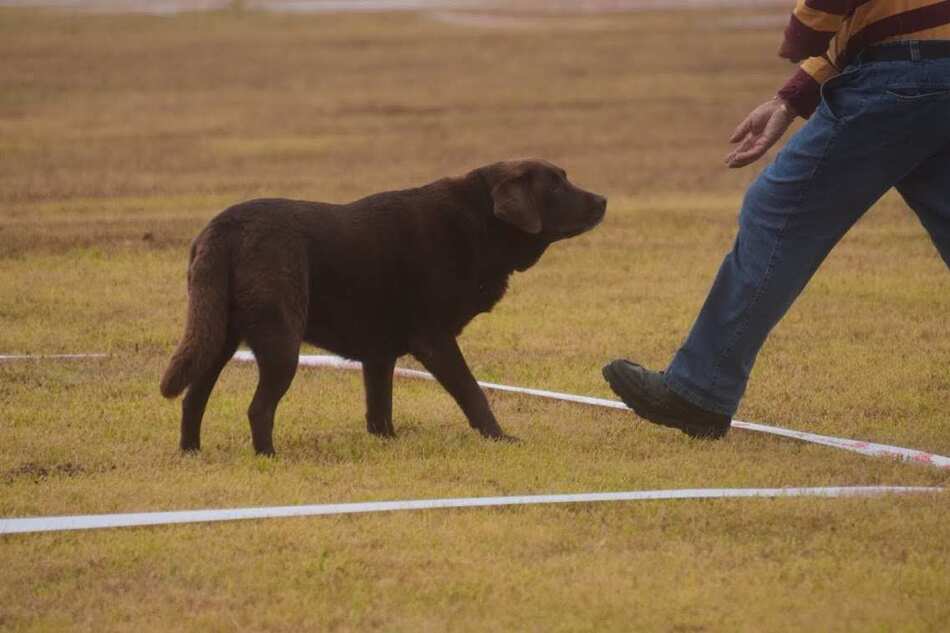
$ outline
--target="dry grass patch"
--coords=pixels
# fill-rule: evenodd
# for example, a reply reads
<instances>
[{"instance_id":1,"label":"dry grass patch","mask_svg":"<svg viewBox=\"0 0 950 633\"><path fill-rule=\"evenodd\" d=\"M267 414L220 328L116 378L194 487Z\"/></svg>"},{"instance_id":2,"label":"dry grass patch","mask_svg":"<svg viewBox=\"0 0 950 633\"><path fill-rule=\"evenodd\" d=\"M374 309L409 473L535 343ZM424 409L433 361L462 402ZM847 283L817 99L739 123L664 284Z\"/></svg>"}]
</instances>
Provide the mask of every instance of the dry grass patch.
<instances>
[{"instance_id":1,"label":"dry grass patch","mask_svg":"<svg viewBox=\"0 0 950 633\"><path fill-rule=\"evenodd\" d=\"M777 32L709 30L709 13L545 19L533 29L472 29L412 15L315 16L215 13L162 18L0 10L0 98L0 353L109 351L108 360L0 364L0 516L15 516L478 495L692 487L950 483L946 472L740 432L708 445L641 424L628 414L507 395L490 396L499 419L526 443L508 447L479 441L447 394L431 383L398 380L395 392L396 442L380 441L365 434L358 375L303 369L277 414L277 460L254 458L244 415L256 379L252 366L228 367L208 409L202 455L182 458L175 450L179 409L157 396L158 377L183 325L187 244L207 219L232 202L262 194L342 201L383 189L415 185L501 158L538 154L566 166L578 184L610 195L607 221L593 233L554 247L536 268L513 279L511 292L492 314L475 320L461 340L471 365L482 379L608 397L598 368L617 354L662 366L680 343L734 234L736 210L753 171L728 171L719 164L731 126L757 100L771 93L788 69L772 59ZM950 506L943 495L907 498L738 500L417 513L14 537L0 541L0 628L14 630L512 630L942 630L950 619ZM891 196L871 211L834 253L763 351L740 417L950 453L947 318L950 313L950 278L915 219Z\"/></svg>"}]
</instances>

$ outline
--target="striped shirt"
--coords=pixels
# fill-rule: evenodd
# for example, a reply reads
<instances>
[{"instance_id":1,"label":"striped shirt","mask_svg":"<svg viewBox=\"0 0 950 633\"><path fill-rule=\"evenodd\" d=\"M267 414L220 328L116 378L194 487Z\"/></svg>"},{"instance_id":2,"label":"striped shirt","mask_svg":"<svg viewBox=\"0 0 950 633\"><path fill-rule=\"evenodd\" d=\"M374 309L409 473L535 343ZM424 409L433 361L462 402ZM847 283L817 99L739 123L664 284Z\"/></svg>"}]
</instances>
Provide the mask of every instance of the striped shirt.
<instances>
[{"instance_id":1,"label":"striped shirt","mask_svg":"<svg viewBox=\"0 0 950 633\"><path fill-rule=\"evenodd\" d=\"M798 70L778 93L802 116L807 118L815 111L820 99L820 86L850 63L864 48L876 44L903 40L950 39L950 0L798 0L787 27L779 55L796 62L802 62Z\"/></svg>"}]
</instances>

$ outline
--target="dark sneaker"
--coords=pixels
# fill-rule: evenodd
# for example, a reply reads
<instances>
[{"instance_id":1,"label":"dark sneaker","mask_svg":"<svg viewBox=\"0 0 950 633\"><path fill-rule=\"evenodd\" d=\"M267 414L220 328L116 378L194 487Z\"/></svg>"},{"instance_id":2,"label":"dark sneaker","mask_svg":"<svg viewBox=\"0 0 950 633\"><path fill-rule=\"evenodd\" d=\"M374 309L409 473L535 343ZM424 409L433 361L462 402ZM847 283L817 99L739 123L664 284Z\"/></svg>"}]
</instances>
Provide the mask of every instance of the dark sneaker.
<instances>
[{"instance_id":1,"label":"dark sneaker","mask_svg":"<svg viewBox=\"0 0 950 633\"><path fill-rule=\"evenodd\" d=\"M641 417L656 424L678 429L691 437L703 439L719 439L725 436L730 428L731 420L730 416L705 410L689 402L671 390L665 383L662 372L650 371L639 365L619 358L603 367L602 373L612 389L622 399L624 403Z\"/></svg>"}]
</instances>

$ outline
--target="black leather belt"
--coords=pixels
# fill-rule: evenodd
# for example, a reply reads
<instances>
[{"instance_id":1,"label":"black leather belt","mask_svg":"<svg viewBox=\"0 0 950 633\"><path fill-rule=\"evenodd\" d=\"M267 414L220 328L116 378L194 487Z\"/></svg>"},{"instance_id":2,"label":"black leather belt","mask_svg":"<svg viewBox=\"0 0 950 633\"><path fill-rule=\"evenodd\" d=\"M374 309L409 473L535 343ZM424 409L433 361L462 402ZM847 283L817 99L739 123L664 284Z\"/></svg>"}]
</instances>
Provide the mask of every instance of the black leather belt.
<instances>
[{"instance_id":1,"label":"black leather belt","mask_svg":"<svg viewBox=\"0 0 950 633\"><path fill-rule=\"evenodd\" d=\"M914 61L922 59L931 59L950 58L950 40L921 40L919 41L909 41L872 46L865 49L857 56L857 60L862 63L882 61Z\"/></svg>"}]
</instances>

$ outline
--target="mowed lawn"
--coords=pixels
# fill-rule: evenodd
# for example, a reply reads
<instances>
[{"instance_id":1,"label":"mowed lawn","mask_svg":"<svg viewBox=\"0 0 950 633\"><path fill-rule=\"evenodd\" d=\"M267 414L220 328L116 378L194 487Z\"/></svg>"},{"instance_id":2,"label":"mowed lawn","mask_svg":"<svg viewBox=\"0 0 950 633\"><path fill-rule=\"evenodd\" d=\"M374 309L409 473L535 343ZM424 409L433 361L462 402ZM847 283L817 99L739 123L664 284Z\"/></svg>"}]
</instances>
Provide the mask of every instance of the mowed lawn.
<instances>
[{"instance_id":1,"label":"mowed lawn","mask_svg":"<svg viewBox=\"0 0 950 633\"><path fill-rule=\"evenodd\" d=\"M680 13L507 19L494 29L414 15L313 16L219 13L158 17L76 15L28 10L0 10L0 354L106 352L102 360L0 363L0 513L2 517L464 496L681 488L950 483L950 472L739 431L719 443L701 443L639 422L633 415L511 395L489 396L502 425L525 440L521 445L493 444L476 437L449 396L433 383L396 380L394 442L370 438L365 432L359 375L303 368L277 413L275 460L254 457L245 415L257 375L252 365L227 368L208 406L200 457L177 453L179 406L158 396L158 379L183 327L189 241L210 217L233 202L262 195L345 201L383 189L409 187L503 158L538 155L566 167L575 183L610 196L607 220L592 233L554 246L534 269L513 278L509 294L493 313L476 318L460 340L470 365L481 379L611 398L599 367L618 355L662 367L684 337L733 235L742 192L761 166L730 172L721 163L732 127L793 70L775 58L780 28L738 29L734 13ZM897 498L686 501L425 512L0 537L0 630L241 630L946 631L950 621L950 495ZM897 197L886 197L844 240L764 348L739 418L950 454L950 276L917 221Z\"/></svg>"}]
</instances>

